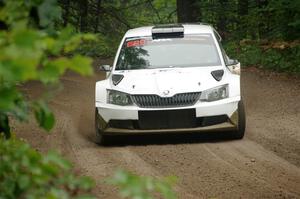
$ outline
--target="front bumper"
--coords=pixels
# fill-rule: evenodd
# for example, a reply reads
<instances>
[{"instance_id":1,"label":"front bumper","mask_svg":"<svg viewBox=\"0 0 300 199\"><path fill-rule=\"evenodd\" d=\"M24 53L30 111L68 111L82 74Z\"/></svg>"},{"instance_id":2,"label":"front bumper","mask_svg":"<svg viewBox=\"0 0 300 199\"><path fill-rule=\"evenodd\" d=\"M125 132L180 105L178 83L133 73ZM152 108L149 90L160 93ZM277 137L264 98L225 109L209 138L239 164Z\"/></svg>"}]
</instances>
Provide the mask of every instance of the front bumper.
<instances>
[{"instance_id":1,"label":"front bumper","mask_svg":"<svg viewBox=\"0 0 300 199\"><path fill-rule=\"evenodd\" d=\"M187 107L173 108L165 108L161 109L157 108L140 108L136 106L128 106L124 107L110 104L105 104L96 102L96 105L98 113L98 118L103 134L138 134L145 133L156 134L154 133L183 132L220 131L236 130L238 123L238 116L237 111L238 103L240 100L240 96L237 97L229 98L213 102L200 102L192 106ZM152 129L150 128L142 128L139 125L139 112L153 111L151 112L160 111L185 110L191 109L195 110L195 115L194 115L197 120L196 125L190 127L184 126L185 127L166 128L165 127ZM211 122L204 122L208 120Z\"/></svg>"}]
</instances>

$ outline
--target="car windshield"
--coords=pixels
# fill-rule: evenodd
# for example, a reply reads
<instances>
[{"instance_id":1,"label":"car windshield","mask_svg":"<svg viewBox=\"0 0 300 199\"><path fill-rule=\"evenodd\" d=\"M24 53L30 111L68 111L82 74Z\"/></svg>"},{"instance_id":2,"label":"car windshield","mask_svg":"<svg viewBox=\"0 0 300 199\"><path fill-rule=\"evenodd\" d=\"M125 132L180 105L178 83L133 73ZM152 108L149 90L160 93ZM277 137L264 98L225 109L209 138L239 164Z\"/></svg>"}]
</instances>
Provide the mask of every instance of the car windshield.
<instances>
[{"instance_id":1,"label":"car windshield","mask_svg":"<svg viewBox=\"0 0 300 199\"><path fill-rule=\"evenodd\" d=\"M152 39L152 37L148 37L130 38L126 39L120 52L115 70L123 70L146 69L158 68L179 67L190 67L213 66L221 65L220 59L213 39L211 34L201 34L203 35L184 36L184 38L176 38Z\"/></svg>"}]
</instances>

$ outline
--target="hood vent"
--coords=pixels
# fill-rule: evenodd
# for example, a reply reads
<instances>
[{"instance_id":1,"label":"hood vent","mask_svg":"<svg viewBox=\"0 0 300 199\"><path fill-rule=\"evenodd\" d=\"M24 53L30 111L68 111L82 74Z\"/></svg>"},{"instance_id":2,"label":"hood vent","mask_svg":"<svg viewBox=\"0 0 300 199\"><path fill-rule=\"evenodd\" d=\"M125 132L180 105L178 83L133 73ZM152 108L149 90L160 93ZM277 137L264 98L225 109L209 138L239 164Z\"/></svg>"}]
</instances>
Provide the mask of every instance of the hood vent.
<instances>
[{"instance_id":1,"label":"hood vent","mask_svg":"<svg viewBox=\"0 0 300 199\"><path fill-rule=\"evenodd\" d=\"M211 74L214 78L215 80L220 81L222 78L224 74L224 70L215 70L217 71L212 71Z\"/></svg>"},{"instance_id":2,"label":"hood vent","mask_svg":"<svg viewBox=\"0 0 300 199\"><path fill-rule=\"evenodd\" d=\"M112 77L112 81L115 86L119 84L124 77L123 75L115 74L113 74Z\"/></svg>"}]
</instances>

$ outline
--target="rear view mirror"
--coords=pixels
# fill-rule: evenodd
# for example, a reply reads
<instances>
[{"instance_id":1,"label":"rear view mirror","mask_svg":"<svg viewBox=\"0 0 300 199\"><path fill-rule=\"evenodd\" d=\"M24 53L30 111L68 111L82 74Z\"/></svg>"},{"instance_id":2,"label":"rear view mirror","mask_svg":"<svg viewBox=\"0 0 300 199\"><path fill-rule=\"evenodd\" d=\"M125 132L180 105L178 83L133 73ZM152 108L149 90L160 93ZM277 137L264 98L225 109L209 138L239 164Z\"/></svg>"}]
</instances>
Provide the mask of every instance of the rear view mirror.
<instances>
[{"instance_id":1,"label":"rear view mirror","mask_svg":"<svg viewBox=\"0 0 300 199\"><path fill-rule=\"evenodd\" d=\"M99 68L100 71L109 72L111 71L111 66L109 65L101 65Z\"/></svg>"},{"instance_id":2,"label":"rear view mirror","mask_svg":"<svg viewBox=\"0 0 300 199\"><path fill-rule=\"evenodd\" d=\"M231 73L235 74L240 75L241 71L241 69L240 62L237 60L229 59L227 64L227 68L229 69Z\"/></svg>"},{"instance_id":3,"label":"rear view mirror","mask_svg":"<svg viewBox=\"0 0 300 199\"><path fill-rule=\"evenodd\" d=\"M239 64L239 61L235 59L228 59L228 61L227 65L235 65Z\"/></svg>"}]
</instances>

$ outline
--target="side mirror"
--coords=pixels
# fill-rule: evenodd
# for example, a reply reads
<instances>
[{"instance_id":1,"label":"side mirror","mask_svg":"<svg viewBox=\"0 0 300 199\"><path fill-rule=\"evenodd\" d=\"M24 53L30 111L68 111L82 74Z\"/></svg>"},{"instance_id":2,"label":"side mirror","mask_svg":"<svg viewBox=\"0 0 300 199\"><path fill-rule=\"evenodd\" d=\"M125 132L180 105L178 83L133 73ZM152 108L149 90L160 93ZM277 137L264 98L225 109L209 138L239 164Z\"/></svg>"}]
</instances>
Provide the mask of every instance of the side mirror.
<instances>
[{"instance_id":1,"label":"side mirror","mask_svg":"<svg viewBox=\"0 0 300 199\"><path fill-rule=\"evenodd\" d=\"M241 71L241 69L240 62L237 60L229 59L227 64L227 68L229 69L231 73L235 74L240 75Z\"/></svg>"},{"instance_id":2,"label":"side mirror","mask_svg":"<svg viewBox=\"0 0 300 199\"><path fill-rule=\"evenodd\" d=\"M226 65L235 65L239 64L239 61L235 59L228 59L228 64Z\"/></svg>"},{"instance_id":3,"label":"side mirror","mask_svg":"<svg viewBox=\"0 0 300 199\"><path fill-rule=\"evenodd\" d=\"M111 71L111 66L109 65L101 65L99 68L100 71L109 72Z\"/></svg>"}]
</instances>

